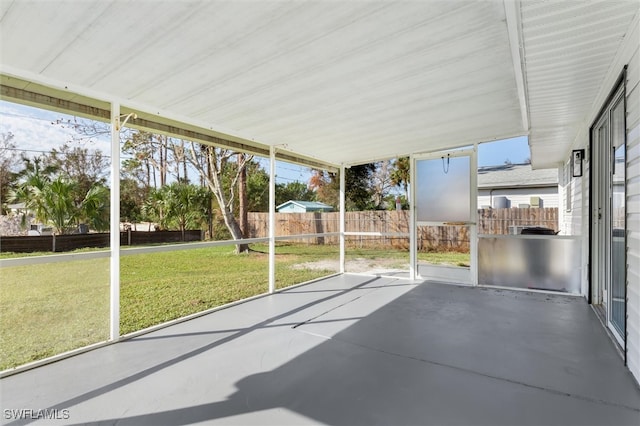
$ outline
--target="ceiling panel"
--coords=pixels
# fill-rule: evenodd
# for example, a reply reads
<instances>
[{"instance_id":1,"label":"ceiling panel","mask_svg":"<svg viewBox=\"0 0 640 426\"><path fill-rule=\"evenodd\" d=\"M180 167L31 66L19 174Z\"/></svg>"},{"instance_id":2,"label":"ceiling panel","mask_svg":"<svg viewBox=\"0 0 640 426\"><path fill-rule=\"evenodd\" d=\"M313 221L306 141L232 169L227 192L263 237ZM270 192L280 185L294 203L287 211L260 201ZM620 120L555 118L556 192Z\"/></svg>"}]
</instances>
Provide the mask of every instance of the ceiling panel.
<instances>
[{"instance_id":1,"label":"ceiling panel","mask_svg":"<svg viewBox=\"0 0 640 426\"><path fill-rule=\"evenodd\" d=\"M37 89L50 84L72 96L90 95L102 100L111 100L156 116L222 132L255 144L286 146L289 150L333 164L349 164L527 134L520 105L527 105L532 138L534 166L554 165L563 158L598 88L634 11L625 1L588 2L524 1L516 16L522 28L509 27L504 1L380 1L348 2L263 0L257 1L110 1L106 0L6 1L0 2L0 57L3 74L35 81ZM516 84L516 73L523 72L511 50L517 30L522 30L524 71L528 97L526 103Z\"/></svg>"},{"instance_id":2,"label":"ceiling panel","mask_svg":"<svg viewBox=\"0 0 640 426\"><path fill-rule=\"evenodd\" d=\"M568 153L581 127L590 126L585 121L628 28L638 10L638 2L625 0L591 1L541 1L522 1L521 10L529 111L531 130L529 140L534 168L554 167L568 159Z\"/></svg>"},{"instance_id":3,"label":"ceiling panel","mask_svg":"<svg viewBox=\"0 0 640 426\"><path fill-rule=\"evenodd\" d=\"M146 2L90 1L23 2L4 3L0 34L12 43L2 43L2 62L8 69L81 88L153 113L180 117L208 127L228 129L267 145L283 145L293 151L336 164L349 164L498 137L525 134L521 121L503 2L435 1L424 2L226 1L166 1Z\"/></svg>"}]
</instances>

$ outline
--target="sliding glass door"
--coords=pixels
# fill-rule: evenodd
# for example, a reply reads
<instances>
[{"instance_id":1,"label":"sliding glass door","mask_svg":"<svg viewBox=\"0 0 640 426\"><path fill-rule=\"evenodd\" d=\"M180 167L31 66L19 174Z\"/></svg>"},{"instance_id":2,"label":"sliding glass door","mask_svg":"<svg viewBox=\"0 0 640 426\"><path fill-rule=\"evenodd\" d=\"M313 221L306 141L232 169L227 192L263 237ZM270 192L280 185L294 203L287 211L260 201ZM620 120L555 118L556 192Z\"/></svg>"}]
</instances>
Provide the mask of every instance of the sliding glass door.
<instances>
[{"instance_id":1,"label":"sliding glass door","mask_svg":"<svg viewBox=\"0 0 640 426\"><path fill-rule=\"evenodd\" d=\"M626 161L624 89L620 88L605 109L592 128L592 219L592 296L594 304L601 306L606 315L607 324L620 344L624 347L626 334L626 198L625 177Z\"/></svg>"}]
</instances>

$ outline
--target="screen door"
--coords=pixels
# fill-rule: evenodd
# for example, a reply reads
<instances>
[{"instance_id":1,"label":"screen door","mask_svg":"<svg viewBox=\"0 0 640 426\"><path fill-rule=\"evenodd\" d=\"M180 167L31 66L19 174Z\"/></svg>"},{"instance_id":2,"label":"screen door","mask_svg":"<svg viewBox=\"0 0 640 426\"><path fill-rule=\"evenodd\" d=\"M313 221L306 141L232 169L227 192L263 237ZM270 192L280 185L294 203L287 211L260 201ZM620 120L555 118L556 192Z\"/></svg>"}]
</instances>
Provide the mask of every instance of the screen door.
<instances>
[{"instance_id":1,"label":"screen door","mask_svg":"<svg viewBox=\"0 0 640 426\"><path fill-rule=\"evenodd\" d=\"M474 149L441 152L418 157L414 157L414 191L416 227L414 240L417 271L419 278L451 283L476 284L477 280L475 253L477 242L476 220L477 212L476 183L476 154Z\"/></svg>"}]
</instances>

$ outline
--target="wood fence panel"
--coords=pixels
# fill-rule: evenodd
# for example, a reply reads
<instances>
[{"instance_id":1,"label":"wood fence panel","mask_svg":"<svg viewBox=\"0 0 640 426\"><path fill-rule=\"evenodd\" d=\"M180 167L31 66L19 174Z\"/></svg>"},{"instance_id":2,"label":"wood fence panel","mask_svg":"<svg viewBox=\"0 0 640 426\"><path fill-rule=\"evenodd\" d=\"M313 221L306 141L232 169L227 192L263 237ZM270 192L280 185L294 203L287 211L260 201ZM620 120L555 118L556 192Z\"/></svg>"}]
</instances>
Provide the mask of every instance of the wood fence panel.
<instances>
[{"instance_id":1,"label":"wood fence panel","mask_svg":"<svg viewBox=\"0 0 640 426\"><path fill-rule=\"evenodd\" d=\"M506 234L518 232L524 227L537 226L558 230L558 208L507 208L503 209L478 209L478 234ZM391 233L409 233L409 211L351 211L345 213L345 228L346 232ZM276 213L276 236L339 232L339 212L328 213ZM420 227L417 234L419 250L462 251L469 251L469 234L466 226L441 226L437 227ZM390 246L396 248L409 248L408 237L386 236L351 236L347 240L350 245L361 247L371 247ZM268 213L249 213L248 217L250 233L249 238L268 237ZM308 240L317 244L328 243L335 244L339 237L327 237Z\"/></svg>"},{"instance_id":2,"label":"wood fence panel","mask_svg":"<svg viewBox=\"0 0 640 426\"><path fill-rule=\"evenodd\" d=\"M65 252L83 248L96 248L109 247L110 243L109 233L91 233L89 234L76 234L51 236L18 236L0 237L0 252L14 252L18 253L37 252ZM144 232L129 231L120 233L120 242L121 246L167 243L202 241L202 230L186 230L183 239L181 231L166 231Z\"/></svg>"}]
</instances>

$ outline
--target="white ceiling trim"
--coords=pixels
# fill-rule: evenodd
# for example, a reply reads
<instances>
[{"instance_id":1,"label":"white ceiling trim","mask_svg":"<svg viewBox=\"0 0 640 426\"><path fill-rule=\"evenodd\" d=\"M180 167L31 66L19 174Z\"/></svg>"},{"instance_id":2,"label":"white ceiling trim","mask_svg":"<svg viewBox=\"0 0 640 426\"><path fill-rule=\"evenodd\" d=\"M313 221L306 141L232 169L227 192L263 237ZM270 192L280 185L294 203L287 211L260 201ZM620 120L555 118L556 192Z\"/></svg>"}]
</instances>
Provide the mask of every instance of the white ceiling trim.
<instances>
[{"instance_id":1,"label":"white ceiling trim","mask_svg":"<svg viewBox=\"0 0 640 426\"><path fill-rule=\"evenodd\" d=\"M522 35L522 29L520 9L520 2L512 0L504 0L505 13L506 17L514 71L515 76L523 126L527 133L529 132L529 113L526 88L526 67L522 55L524 49Z\"/></svg>"}]
</instances>

